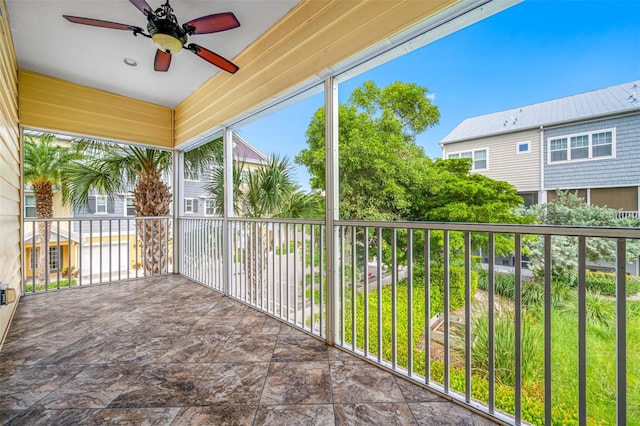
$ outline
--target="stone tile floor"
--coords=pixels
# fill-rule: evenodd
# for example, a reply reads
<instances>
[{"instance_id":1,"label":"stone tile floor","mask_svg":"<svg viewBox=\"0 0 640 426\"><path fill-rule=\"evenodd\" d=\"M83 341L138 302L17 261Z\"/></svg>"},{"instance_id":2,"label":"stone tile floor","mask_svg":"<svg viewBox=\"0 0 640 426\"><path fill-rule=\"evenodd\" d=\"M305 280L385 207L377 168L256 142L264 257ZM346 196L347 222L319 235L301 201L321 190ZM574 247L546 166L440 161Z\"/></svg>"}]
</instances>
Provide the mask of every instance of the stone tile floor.
<instances>
[{"instance_id":1,"label":"stone tile floor","mask_svg":"<svg viewBox=\"0 0 640 426\"><path fill-rule=\"evenodd\" d=\"M174 425L394 425L489 425L493 423L403 379L399 378L221 294L176 275L23 297L0 355L0 423L33 425L44 424L69 425L87 424Z\"/></svg>"}]
</instances>

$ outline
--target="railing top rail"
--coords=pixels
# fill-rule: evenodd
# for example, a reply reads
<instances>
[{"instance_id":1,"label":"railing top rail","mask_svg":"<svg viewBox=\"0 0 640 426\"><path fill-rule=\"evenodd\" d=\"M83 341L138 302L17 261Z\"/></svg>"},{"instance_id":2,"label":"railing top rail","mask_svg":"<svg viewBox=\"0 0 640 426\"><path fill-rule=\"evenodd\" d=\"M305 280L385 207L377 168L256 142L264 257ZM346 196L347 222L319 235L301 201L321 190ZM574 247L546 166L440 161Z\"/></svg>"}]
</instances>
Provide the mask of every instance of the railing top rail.
<instances>
[{"instance_id":1,"label":"railing top rail","mask_svg":"<svg viewBox=\"0 0 640 426\"><path fill-rule=\"evenodd\" d=\"M173 219L173 216L117 216L103 215L105 216L91 217L86 217L88 216L80 217L42 218L24 218L24 223L31 222L47 222L78 221L121 220L143 220L166 219Z\"/></svg>"},{"instance_id":2,"label":"railing top rail","mask_svg":"<svg viewBox=\"0 0 640 426\"><path fill-rule=\"evenodd\" d=\"M469 223L425 222L399 222L358 221L340 220L334 223L339 226L374 227L404 229L439 230L485 232L520 234L548 235L563 236L577 236L594 237L617 238L640 239L640 228L620 227L585 226L532 225L514 224L491 224Z\"/></svg>"},{"instance_id":3,"label":"railing top rail","mask_svg":"<svg viewBox=\"0 0 640 426\"><path fill-rule=\"evenodd\" d=\"M325 224L324 219L297 219L275 218L256 218L238 217L234 217L229 219L234 222L248 222L265 223L263 222L271 223L294 224L306 224L321 225ZM215 217L211 216L203 217L185 217L181 216L180 220L186 219L187 220L223 220L223 217Z\"/></svg>"},{"instance_id":4,"label":"railing top rail","mask_svg":"<svg viewBox=\"0 0 640 426\"><path fill-rule=\"evenodd\" d=\"M611 238L640 239L640 228L595 226L571 226L524 224L491 224L479 223L447 222L371 221L349 220L339 220L334 223L338 226L348 226L399 229L430 230L466 231L477 232L489 232L515 234L547 235L562 236L577 236ZM321 219L292 219L270 218L246 218L234 217L230 221L239 222L275 223L292 224L308 224L321 225L326 223ZM221 217L183 217L179 219L196 220L223 220Z\"/></svg>"}]
</instances>

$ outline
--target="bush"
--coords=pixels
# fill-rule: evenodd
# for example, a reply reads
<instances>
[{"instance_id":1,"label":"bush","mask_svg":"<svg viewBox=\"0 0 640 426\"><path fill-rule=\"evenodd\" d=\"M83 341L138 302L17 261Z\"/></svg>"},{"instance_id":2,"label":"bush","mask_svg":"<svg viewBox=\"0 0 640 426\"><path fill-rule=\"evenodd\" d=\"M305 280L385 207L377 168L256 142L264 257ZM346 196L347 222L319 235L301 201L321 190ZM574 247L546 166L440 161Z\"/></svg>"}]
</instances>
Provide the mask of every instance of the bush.
<instances>
[{"instance_id":1,"label":"bush","mask_svg":"<svg viewBox=\"0 0 640 426\"><path fill-rule=\"evenodd\" d=\"M515 330L514 313L509 311L495 313L494 319L494 344L496 381L507 386L515 386ZM475 313L472 319L472 326L473 342L471 354L475 373L486 377L489 365L488 354L489 328L488 313L485 309ZM525 350L522 353L522 379L526 382L534 382L542 379L543 363L539 351ZM524 312L522 319L522 327L521 344L523 348L534 348L539 342L543 341L542 328L533 326L537 320Z\"/></svg>"},{"instance_id":2,"label":"bush","mask_svg":"<svg viewBox=\"0 0 640 426\"><path fill-rule=\"evenodd\" d=\"M465 306L465 271L464 267L452 266L449 269L449 289L450 299L449 310L455 310ZM430 269L430 283L431 313L444 312L444 268L440 265L433 265ZM424 266L418 264L414 271L414 287L424 287ZM471 282L470 284L471 294L472 301L478 287L478 273L475 271L471 271Z\"/></svg>"},{"instance_id":3,"label":"bush","mask_svg":"<svg viewBox=\"0 0 640 426\"><path fill-rule=\"evenodd\" d=\"M588 272L586 278L586 289L605 295L614 296L616 295L616 287L615 274L611 273L593 272ZM640 283L637 279L637 277L627 276L626 281L626 296L630 296L636 294L640 291Z\"/></svg>"}]
</instances>

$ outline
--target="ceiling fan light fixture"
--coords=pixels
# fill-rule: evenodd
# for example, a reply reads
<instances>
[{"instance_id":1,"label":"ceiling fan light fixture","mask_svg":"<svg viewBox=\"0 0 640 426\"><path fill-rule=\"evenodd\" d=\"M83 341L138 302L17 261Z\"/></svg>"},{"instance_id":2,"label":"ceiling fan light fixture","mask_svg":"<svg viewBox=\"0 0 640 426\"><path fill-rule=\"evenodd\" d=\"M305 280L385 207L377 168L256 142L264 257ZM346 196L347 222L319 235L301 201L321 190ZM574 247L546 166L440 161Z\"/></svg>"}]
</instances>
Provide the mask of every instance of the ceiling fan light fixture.
<instances>
[{"instance_id":1,"label":"ceiling fan light fixture","mask_svg":"<svg viewBox=\"0 0 640 426\"><path fill-rule=\"evenodd\" d=\"M161 33L157 33L152 35L152 39L157 48L166 53L171 54L175 54L182 50L183 45L182 41L170 35Z\"/></svg>"}]
</instances>

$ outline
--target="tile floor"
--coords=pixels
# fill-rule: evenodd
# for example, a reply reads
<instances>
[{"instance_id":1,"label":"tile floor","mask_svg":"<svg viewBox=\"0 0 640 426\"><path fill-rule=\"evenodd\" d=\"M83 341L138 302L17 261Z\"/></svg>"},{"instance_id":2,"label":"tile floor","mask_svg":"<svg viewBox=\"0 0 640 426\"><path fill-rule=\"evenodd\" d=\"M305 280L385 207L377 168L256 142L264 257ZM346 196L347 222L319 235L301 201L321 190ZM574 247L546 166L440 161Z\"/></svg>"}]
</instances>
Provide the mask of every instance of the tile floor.
<instances>
[{"instance_id":1,"label":"tile floor","mask_svg":"<svg viewBox=\"0 0 640 426\"><path fill-rule=\"evenodd\" d=\"M181 425L489 425L493 423L410 383L214 291L178 276L170 276L29 296L22 299L0 356L0 423L34 425L42 424L73 425L84 424Z\"/></svg>"}]
</instances>

